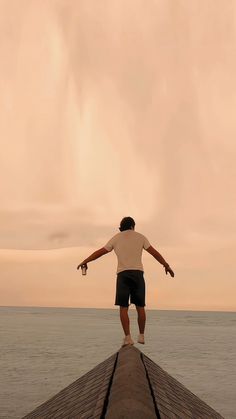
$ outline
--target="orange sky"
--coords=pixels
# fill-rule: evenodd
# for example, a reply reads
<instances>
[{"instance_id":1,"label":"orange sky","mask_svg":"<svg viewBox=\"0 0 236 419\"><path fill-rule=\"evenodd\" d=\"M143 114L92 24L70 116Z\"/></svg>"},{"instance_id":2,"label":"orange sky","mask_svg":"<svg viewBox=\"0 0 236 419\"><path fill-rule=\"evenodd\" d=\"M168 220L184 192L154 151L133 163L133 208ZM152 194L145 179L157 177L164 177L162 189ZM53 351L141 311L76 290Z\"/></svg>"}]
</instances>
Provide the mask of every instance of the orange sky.
<instances>
[{"instance_id":1,"label":"orange sky","mask_svg":"<svg viewBox=\"0 0 236 419\"><path fill-rule=\"evenodd\" d=\"M147 285L147 307L165 309L220 310L235 310L234 258L236 241L235 220L235 190L236 78L236 5L234 1L153 1L145 2L140 0L99 2L57 0L50 2L14 0L0 2L0 143L1 147L0 160L0 305L23 305L97 307L114 307L116 258L113 252L91 263L86 279L76 271L77 264L117 233L120 220L123 216L132 216L136 222L136 231L142 232L167 260L176 273L175 278L166 277L161 266L144 250L143 260Z\"/></svg>"}]
</instances>

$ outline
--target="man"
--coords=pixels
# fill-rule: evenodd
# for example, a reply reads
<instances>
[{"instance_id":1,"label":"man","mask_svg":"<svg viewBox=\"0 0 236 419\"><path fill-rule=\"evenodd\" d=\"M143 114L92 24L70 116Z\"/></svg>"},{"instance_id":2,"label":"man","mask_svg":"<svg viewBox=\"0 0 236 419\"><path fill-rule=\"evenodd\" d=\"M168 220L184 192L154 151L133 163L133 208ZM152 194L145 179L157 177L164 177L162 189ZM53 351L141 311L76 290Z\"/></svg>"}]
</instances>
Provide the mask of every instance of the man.
<instances>
[{"instance_id":1,"label":"man","mask_svg":"<svg viewBox=\"0 0 236 419\"><path fill-rule=\"evenodd\" d=\"M130 332L130 325L128 313L129 303L129 297L131 303L135 304L137 310L139 331L138 343L145 344L144 333L146 320L145 305L145 285L143 265L141 259L143 249L150 253L156 260L164 266L166 274L170 274L174 278L174 272L158 251L152 246L144 235L135 231L135 222L133 218L129 217L125 217L121 220L119 229L121 233L118 233L109 240L106 245L92 254L86 259L78 265L77 269L100 257L114 249L118 260L117 273L116 292L115 305L120 305L120 319L125 335L123 346L134 344Z\"/></svg>"}]
</instances>

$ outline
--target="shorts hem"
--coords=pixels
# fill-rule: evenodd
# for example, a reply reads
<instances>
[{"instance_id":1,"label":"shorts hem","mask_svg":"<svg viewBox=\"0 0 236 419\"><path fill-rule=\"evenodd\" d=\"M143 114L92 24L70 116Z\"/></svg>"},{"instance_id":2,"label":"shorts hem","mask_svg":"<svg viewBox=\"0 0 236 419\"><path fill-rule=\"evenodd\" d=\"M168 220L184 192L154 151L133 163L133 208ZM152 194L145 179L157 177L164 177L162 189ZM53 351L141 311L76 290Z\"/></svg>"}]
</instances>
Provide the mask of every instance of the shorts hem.
<instances>
[{"instance_id":1,"label":"shorts hem","mask_svg":"<svg viewBox=\"0 0 236 419\"><path fill-rule=\"evenodd\" d=\"M132 303L125 305L127 304L123 305L125 304L115 303L114 304L114 305L124 307L128 307L133 304L134 305L138 307L144 307L147 305L145 304L137 304L133 302L130 302Z\"/></svg>"}]
</instances>

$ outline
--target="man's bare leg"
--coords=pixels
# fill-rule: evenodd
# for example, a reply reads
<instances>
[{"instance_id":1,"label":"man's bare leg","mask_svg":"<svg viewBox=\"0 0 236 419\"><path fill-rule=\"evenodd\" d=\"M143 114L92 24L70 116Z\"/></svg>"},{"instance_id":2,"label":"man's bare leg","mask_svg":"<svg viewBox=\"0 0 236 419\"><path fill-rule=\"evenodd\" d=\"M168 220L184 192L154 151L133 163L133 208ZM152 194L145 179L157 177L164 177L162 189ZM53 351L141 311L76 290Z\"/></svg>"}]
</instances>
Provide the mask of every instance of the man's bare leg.
<instances>
[{"instance_id":1,"label":"man's bare leg","mask_svg":"<svg viewBox=\"0 0 236 419\"><path fill-rule=\"evenodd\" d=\"M120 306L120 318L121 322L125 335L125 337L123 341L123 345L121 346L131 345L135 344L134 343L131 337L130 332L130 323L128 313L128 307L124 307Z\"/></svg>"},{"instance_id":2,"label":"man's bare leg","mask_svg":"<svg viewBox=\"0 0 236 419\"><path fill-rule=\"evenodd\" d=\"M130 335L130 323L128 313L128 307L124 307L120 306L120 319L125 335Z\"/></svg>"},{"instance_id":3,"label":"man's bare leg","mask_svg":"<svg viewBox=\"0 0 236 419\"><path fill-rule=\"evenodd\" d=\"M138 316L138 322L139 330L140 334L144 334L146 319L146 317L145 308L143 307L136 306L136 308Z\"/></svg>"}]
</instances>

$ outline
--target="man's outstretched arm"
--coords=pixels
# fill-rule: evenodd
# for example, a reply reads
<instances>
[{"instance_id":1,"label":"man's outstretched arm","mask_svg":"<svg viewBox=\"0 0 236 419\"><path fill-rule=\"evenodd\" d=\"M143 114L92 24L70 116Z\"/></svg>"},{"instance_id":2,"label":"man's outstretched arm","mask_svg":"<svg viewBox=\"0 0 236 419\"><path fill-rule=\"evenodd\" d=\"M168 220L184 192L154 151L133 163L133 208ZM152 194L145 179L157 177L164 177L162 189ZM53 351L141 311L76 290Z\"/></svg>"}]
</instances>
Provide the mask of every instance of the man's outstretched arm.
<instances>
[{"instance_id":1,"label":"man's outstretched arm","mask_svg":"<svg viewBox=\"0 0 236 419\"><path fill-rule=\"evenodd\" d=\"M167 262L165 260L162 256L154 247L151 246L145 250L150 253L155 259L165 267L165 271L167 275L168 271L172 277L174 277L174 273Z\"/></svg>"},{"instance_id":2,"label":"man's outstretched arm","mask_svg":"<svg viewBox=\"0 0 236 419\"><path fill-rule=\"evenodd\" d=\"M95 260L100 257L106 254L107 252L108 254L108 250L107 250L103 247L99 249L93 253L91 255L78 265L77 269L78 269L83 265L88 265L86 264L92 261Z\"/></svg>"}]
</instances>

